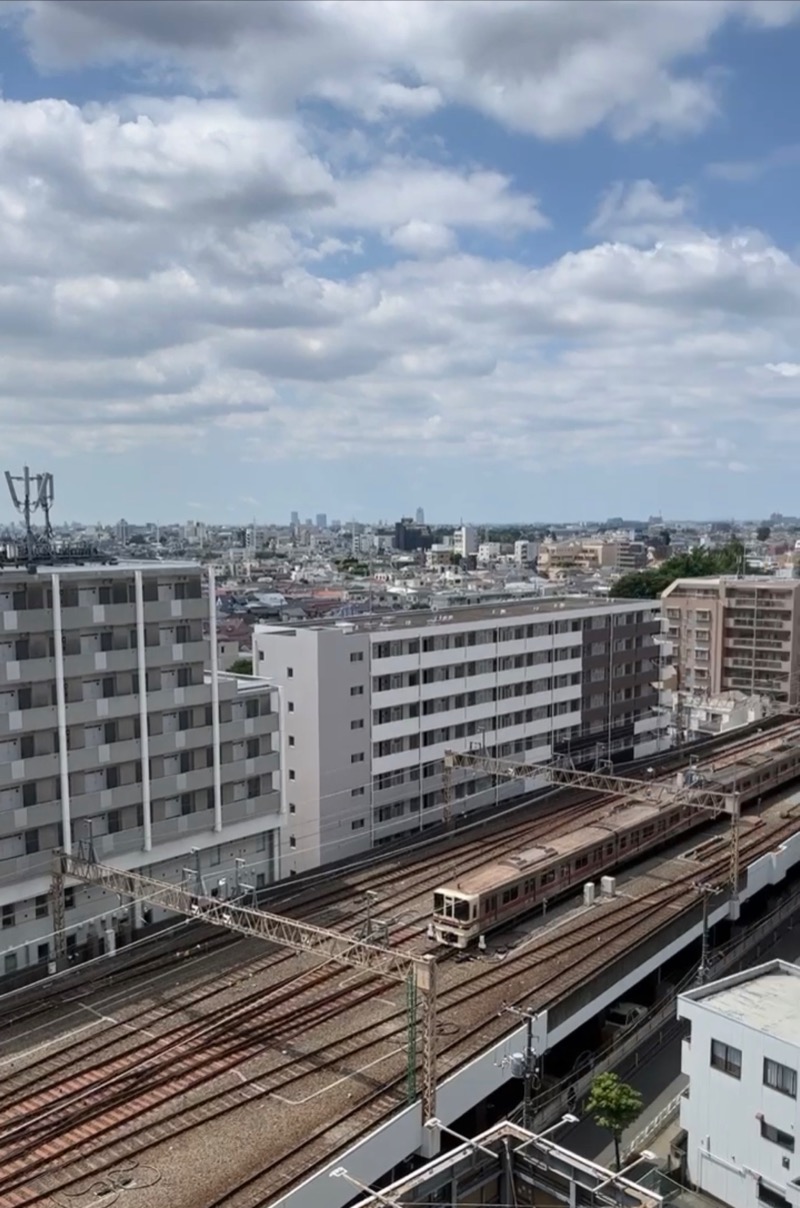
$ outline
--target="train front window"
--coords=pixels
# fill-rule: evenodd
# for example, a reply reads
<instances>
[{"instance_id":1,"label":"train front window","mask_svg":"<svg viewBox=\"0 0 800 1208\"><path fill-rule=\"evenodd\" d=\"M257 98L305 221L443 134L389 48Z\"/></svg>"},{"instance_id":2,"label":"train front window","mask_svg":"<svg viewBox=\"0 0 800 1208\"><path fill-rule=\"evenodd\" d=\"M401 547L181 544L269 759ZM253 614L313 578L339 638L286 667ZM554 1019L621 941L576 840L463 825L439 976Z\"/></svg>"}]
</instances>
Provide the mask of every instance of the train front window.
<instances>
[{"instance_id":1,"label":"train front window","mask_svg":"<svg viewBox=\"0 0 800 1208\"><path fill-rule=\"evenodd\" d=\"M444 895L441 893L434 893L434 901L433 906L434 914L440 916L444 914Z\"/></svg>"},{"instance_id":2,"label":"train front window","mask_svg":"<svg viewBox=\"0 0 800 1208\"><path fill-rule=\"evenodd\" d=\"M460 899L456 898L454 901L454 916L457 920L468 921L470 916L469 903L466 899Z\"/></svg>"}]
</instances>

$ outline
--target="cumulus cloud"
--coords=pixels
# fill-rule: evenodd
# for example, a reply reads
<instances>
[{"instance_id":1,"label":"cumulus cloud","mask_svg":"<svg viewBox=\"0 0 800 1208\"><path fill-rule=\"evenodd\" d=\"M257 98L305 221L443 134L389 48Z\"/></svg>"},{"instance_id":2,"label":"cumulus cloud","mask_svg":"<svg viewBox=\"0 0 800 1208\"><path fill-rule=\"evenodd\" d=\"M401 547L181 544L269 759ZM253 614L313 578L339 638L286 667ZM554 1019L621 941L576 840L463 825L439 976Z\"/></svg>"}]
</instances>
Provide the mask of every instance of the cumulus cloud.
<instances>
[{"instance_id":1,"label":"cumulus cloud","mask_svg":"<svg viewBox=\"0 0 800 1208\"><path fill-rule=\"evenodd\" d=\"M63 68L93 62L152 63L202 90L230 88L275 111L287 111L303 97L324 97L373 119L392 112L424 114L447 102L467 105L512 128L548 138L572 137L605 122L622 138L647 130L694 131L710 120L717 104L714 79L690 61L706 51L714 34L730 20L774 28L798 18L797 5L779 0L652 0L636 5L623 0L472 0L463 6L434 0L344 0L273 0L265 5L244 0L209 3L204 0L112 0L30 0L24 29L37 60L44 66Z\"/></svg>"},{"instance_id":2,"label":"cumulus cloud","mask_svg":"<svg viewBox=\"0 0 800 1208\"><path fill-rule=\"evenodd\" d=\"M411 137L415 119L454 104L471 107L510 128L546 138L572 137L603 124L618 136L696 129L714 111L715 84L690 66L725 20L778 24L794 18L793 6L648 0L644 5L583 3L337 3L86 3L28 4L24 30L40 64L55 67L121 62L175 96L142 95L82 106L62 99L0 102L0 422L7 440L39 441L62 455L72 450L120 451L172 441L196 449L232 427L240 450L254 459L357 456L388 449L417 458L498 458L531 464L686 461L747 464L747 431L797 404L795 315L800 299L800 264L756 231L726 237L699 229L689 190L665 192L650 180L617 183L603 196L588 232L598 244L562 254L529 253L552 217L511 175ZM361 116L326 142L304 102L322 99ZM406 136L389 138L388 121L399 123Z\"/></svg>"},{"instance_id":3,"label":"cumulus cloud","mask_svg":"<svg viewBox=\"0 0 800 1208\"><path fill-rule=\"evenodd\" d=\"M637 243L653 242L685 223L693 204L692 193L686 188L680 190L671 198L664 197L650 180L638 180L630 183L617 182L604 193L596 214L588 229L590 234Z\"/></svg>"}]
</instances>

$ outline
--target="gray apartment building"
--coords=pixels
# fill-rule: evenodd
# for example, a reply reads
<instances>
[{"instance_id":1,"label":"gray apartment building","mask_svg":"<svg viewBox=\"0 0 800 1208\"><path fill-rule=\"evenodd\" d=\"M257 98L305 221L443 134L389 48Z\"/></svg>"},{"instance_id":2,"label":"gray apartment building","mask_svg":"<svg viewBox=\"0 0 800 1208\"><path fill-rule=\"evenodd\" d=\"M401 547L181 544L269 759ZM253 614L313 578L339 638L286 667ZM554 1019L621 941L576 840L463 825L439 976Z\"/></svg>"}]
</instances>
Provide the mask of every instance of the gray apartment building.
<instances>
[{"instance_id":1,"label":"gray apartment building","mask_svg":"<svg viewBox=\"0 0 800 1208\"><path fill-rule=\"evenodd\" d=\"M761 576L678 579L662 595L666 629L677 688L680 692L713 696L732 691L765 697L780 704L796 705L800 699L800 580Z\"/></svg>"},{"instance_id":2,"label":"gray apartment building","mask_svg":"<svg viewBox=\"0 0 800 1208\"><path fill-rule=\"evenodd\" d=\"M466 750L477 745L503 758L542 762L563 754L584 765L599 757L619 761L648 756L666 744L666 715L659 709L660 649L657 639L661 628L659 601L598 601L580 598L510 600L498 603L289 625L259 625L254 634L255 669L278 683L284 695L285 810L282 867L289 874L363 852L409 832L425 830L443 819L443 754L449 749ZM453 813L503 803L534 785L516 781L497 784L487 777L457 771L453 778Z\"/></svg>"},{"instance_id":3,"label":"gray apartment building","mask_svg":"<svg viewBox=\"0 0 800 1208\"><path fill-rule=\"evenodd\" d=\"M73 565L0 563L0 947L3 952L0 976L49 960L52 948L48 893L53 851L92 839L98 859L168 880L186 880L185 868L199 865L208 890L224 880L230 886L235 860L245 880L260 888L278 876L280 805L277 691L264 681L215 674L215 649L204 635L204 624L213 633L215 598L197 564L153 562L108 565L89 562ZM97 889L75 884L67 888L68 945L73 949L91 948L105 934L101 913L114 904Z\"/></svg>"}]
</instances>

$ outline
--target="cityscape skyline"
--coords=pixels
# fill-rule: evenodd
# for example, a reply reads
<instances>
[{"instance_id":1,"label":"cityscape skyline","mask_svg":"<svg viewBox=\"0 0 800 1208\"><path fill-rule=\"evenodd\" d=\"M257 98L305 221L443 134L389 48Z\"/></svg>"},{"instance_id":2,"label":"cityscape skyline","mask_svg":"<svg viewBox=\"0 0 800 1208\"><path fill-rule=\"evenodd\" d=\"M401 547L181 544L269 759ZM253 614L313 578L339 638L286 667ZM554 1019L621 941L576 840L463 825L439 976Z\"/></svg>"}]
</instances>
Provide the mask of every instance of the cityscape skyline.
<instances>
[{"instance_id":1,"label":"cityscape skyline","mask_svg":"<svg viewBox=\"0 0 800 1208\"><path fill-rule=\"evenodd\" d=\"M85 4L62 1L5 5L0 22L0 117L4 342L0 404L7 457L15 464L65 460L60 514L90 518L101 498L122 515L289 513L299 497L318 498L337 516L403 515L409 498L424 498L430 516L584 515L648 510L674 516L792 512L798 439L796 329L800 281L791 197L800 182L793 104L800 10L794 3L735 2L380 4Z\"/></svg>"}]
</instances>

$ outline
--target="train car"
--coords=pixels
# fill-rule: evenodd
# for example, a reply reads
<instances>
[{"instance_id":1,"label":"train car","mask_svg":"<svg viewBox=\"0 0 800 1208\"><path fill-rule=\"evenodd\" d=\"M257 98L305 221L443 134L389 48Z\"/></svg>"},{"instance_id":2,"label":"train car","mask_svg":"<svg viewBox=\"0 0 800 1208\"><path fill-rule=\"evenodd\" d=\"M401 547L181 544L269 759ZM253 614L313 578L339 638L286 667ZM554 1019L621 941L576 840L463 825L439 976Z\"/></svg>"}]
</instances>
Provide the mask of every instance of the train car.
<instances>
[{"instance_id":1,"label":"train car","mask_svg":"<svg viewBox=\"0 0 800 1208\"><path fill-rule=\"evenodd\" d=\"M433 928L437 943L465 949L482 936L543 904L577 889L580 885L674 839L708 821L708 815L691 805L659 806L643 803L620 804L589 826L492 863L434 891ZM786 743L765 751L758 751L720 769L698 769L693 778L693 787L738 794L742 807L757 801L800 776L800 747Z\"/></svg>"},{"instance_id":2,"label":"train car","mask_svg":"<svg viewBox=\"0 0 800 1208\"><path fill-rule=\"evenodd\" d=\"M433 928L436 940L445 945L466 948L478 938L537 906L561 896L611 868L636 857L646 850L671 839L685 828L687 807L661 808L646 804L629 804L614 809L602 820L553 839L545 845L535 846L487 865L434 892Z\"/></svg>"}]
</instances>

